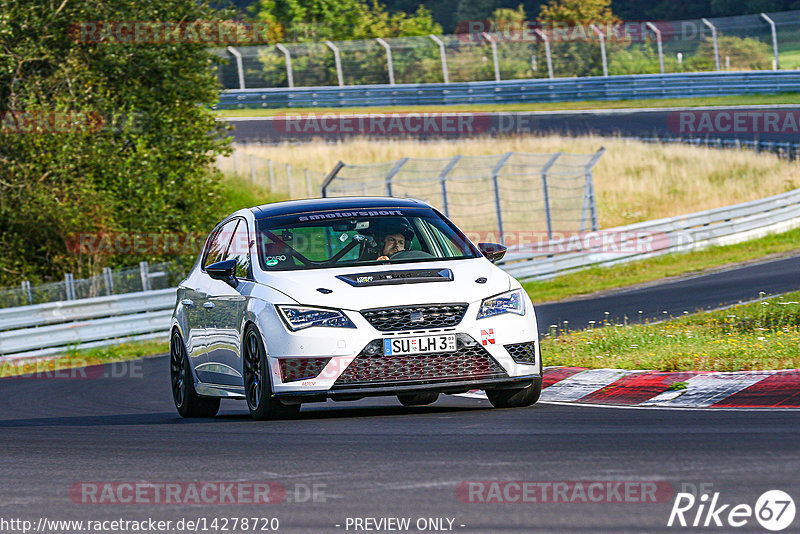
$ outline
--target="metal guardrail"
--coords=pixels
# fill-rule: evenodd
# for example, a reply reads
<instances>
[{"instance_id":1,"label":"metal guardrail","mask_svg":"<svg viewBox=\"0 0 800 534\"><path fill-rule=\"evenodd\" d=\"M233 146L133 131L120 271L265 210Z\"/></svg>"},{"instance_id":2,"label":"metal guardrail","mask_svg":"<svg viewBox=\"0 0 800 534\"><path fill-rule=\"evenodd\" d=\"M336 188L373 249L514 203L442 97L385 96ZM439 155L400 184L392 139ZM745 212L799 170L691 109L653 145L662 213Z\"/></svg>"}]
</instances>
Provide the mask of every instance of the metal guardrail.
<instances>
[{"instance_id":1,"label":"metal guardrail","mask_svg":"<svg viewBox=\"0 0 800 534\"><path fill-rule=\"evenodd\" d=\"M800 189L742 204L604 230L571 236L530 246L517 246L510 249L501 267L514 276L523 280L548 278L574 270L596 265L611 265L668 253L689 251L715 244L730 244L771 232L783 231L800 225ZM4 309L0 310L0 357L6 360L57 354L71 348L87 348L121 343L125 341L168 337L169 320L175 303L176 291L168 289ZM613 250L603 250L603 246L586 248L577 252L553 253L557 249L586 243L591 236L614 235ZM644 242L654 244L649 250L641 247Z\"/></svg>"},{"instance_id":2,"label":"metal guardrail","mask_svg":"<svg viewBox=\"0 0 800 534\"><path fill-rule=\"evenodd\" d=\"M176 302L176 288L76 300L0 309L0 356L9 359L45 356L62 352L72 348L88 348L119 343L125 341L168 337L169 320Z\"/></svg>"},{"instance_id":3,"label":"metal guardrail","mask_svg":"<svg viewBox=\"0 0 800 534\"><path fill-rule=\"evenodd\" d=\"M216 109L249 108L320 108L370 106L474 104L575 101L580 100L603 100L704 97L749 94L769 94L785 92L800 92L800 71L746 71L729 73L713 72L634 75L453 83L380 85L368 85L337 87L307 87L231 90L222 93Z\"/></svg>"},{"instance_id":4,"label":"metal guardrail","mask_svg":"<svg viewBox=\"0 0 800 534\"><path fill-rule=\"evenodd\" d=\"M523 280L544 279L591 266L618 264L669 253L697 250L715 244L731 244L773 231L780 231L800 226L800 189L774 196L731 206L603 230L599 232L568 236L561 239L511 248L501 267L514 277Z\"/></svg>"}]
</instances>

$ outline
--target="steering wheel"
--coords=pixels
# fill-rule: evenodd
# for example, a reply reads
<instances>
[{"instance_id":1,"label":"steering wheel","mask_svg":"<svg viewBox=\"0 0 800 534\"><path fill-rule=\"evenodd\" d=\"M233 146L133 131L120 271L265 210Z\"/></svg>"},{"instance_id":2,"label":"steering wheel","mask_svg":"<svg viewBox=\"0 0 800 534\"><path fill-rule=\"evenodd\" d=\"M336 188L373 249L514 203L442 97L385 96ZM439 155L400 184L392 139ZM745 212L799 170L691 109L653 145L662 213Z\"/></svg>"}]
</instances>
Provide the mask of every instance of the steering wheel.
<instances>
[{"instance_id":1,"label":"steering wheel","mask_svg":"<svg viewBox=\"0 0 800 534\"><path fill-rule=\"evenodd\" d=\"M404 250L396 253L390 257L390 261L398 260L417 259L430 258L434 257L433 255L423 251L417 250Z\"/></svg>"}]
</instances>

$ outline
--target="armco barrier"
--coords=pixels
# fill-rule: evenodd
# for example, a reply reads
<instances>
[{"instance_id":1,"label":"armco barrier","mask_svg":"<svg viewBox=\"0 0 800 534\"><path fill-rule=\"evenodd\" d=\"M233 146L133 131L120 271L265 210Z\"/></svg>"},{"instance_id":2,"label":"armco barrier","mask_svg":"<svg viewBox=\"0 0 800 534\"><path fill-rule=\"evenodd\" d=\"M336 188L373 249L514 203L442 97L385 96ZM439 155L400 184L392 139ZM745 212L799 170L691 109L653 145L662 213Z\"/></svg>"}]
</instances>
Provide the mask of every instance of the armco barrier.
<instances>
[{"instance_id":1,"label":"armco barrier","mask_svg":"<svg viewBox=\"0 0 800 534\"><path fill-rule=\"evenodd\" d=\"M700 97L791 92L800 92L800 71L743 71L737 72L687 73L517 80L502 81L426 84L370 85L335 87L310 87L228 90L222 94L217 109L248 108L318 108L372 106L475 104L572 101L581 100L605 100Z\"/></svg>"},{"instance_id":2,"label":"armco barrier","mask_svg":"<svg viewBox=\"0 0 800 534\"><path fill-rule=\"evenodd\" d=\"M729 244L766 234L800 226L800 189L763 199L682 216L644 222L601 231L617 236L616 245L619 250L632 243L632 252L588 250L558 254L526 251L524 246L511 248L500 267L519 279L545 278L594 265L610 265L672 252L683 252L715 244ZM69 347L86 348L119 343L126 340L153 339L167 339L170 319L176 298L176 289L160 290L4 309L0 309L0 357L7 359L47 356L65 351ZM669 238L658 240L663 246L648 251L636 250L636 240L653 235ZM563 243L553 241L535 245L541 249L553 250Z\"/></svg>"}]
</instances>

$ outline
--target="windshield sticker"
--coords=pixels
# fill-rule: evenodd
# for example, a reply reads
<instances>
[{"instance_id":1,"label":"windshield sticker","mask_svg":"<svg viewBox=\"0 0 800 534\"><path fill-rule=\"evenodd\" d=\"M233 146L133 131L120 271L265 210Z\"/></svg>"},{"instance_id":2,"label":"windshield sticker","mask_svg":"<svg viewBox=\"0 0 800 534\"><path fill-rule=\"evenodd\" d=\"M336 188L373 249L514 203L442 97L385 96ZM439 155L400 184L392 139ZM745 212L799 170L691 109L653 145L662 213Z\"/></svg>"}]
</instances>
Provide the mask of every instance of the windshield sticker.
<instances>
[{"instance_id":1,"label":"windshield sticker","mask_svg":"<svg viewBox=\"0 0 800 534\"><path fill-rule=\"evenodd\" d=\"M403 216L403 212L400 210L370 210L368 211L346 211L315 214L297 217L299 222L313 221L320 220L345 218L364 217L391 216Z\"/></svg>"}]
</instances>

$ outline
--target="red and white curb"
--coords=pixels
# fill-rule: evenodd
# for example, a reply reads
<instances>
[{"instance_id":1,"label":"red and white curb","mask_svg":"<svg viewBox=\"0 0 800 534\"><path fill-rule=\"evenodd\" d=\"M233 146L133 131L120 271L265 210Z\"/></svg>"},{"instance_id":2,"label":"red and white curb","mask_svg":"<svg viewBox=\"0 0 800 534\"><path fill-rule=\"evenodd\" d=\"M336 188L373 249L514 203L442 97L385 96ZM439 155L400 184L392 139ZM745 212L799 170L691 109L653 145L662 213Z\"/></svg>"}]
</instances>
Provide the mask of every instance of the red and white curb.
<instances>
[{"instance_id":1,"label":"red and white curb","mask_svg":"<svg viewBox=\"0 0 800 534\"><path fill-rule=\"evenodd\" d=\"M636 370L602 369L593 370L575 367L556 367L544 369L542 394L540 400L547 402L568 402L633 406L646 406L692 408L800 408L800 370L721 372L701 372L697 371L667 372ZM474 398L485 398L485 392L467 394Z\"/></svg>"}]
</instances>

